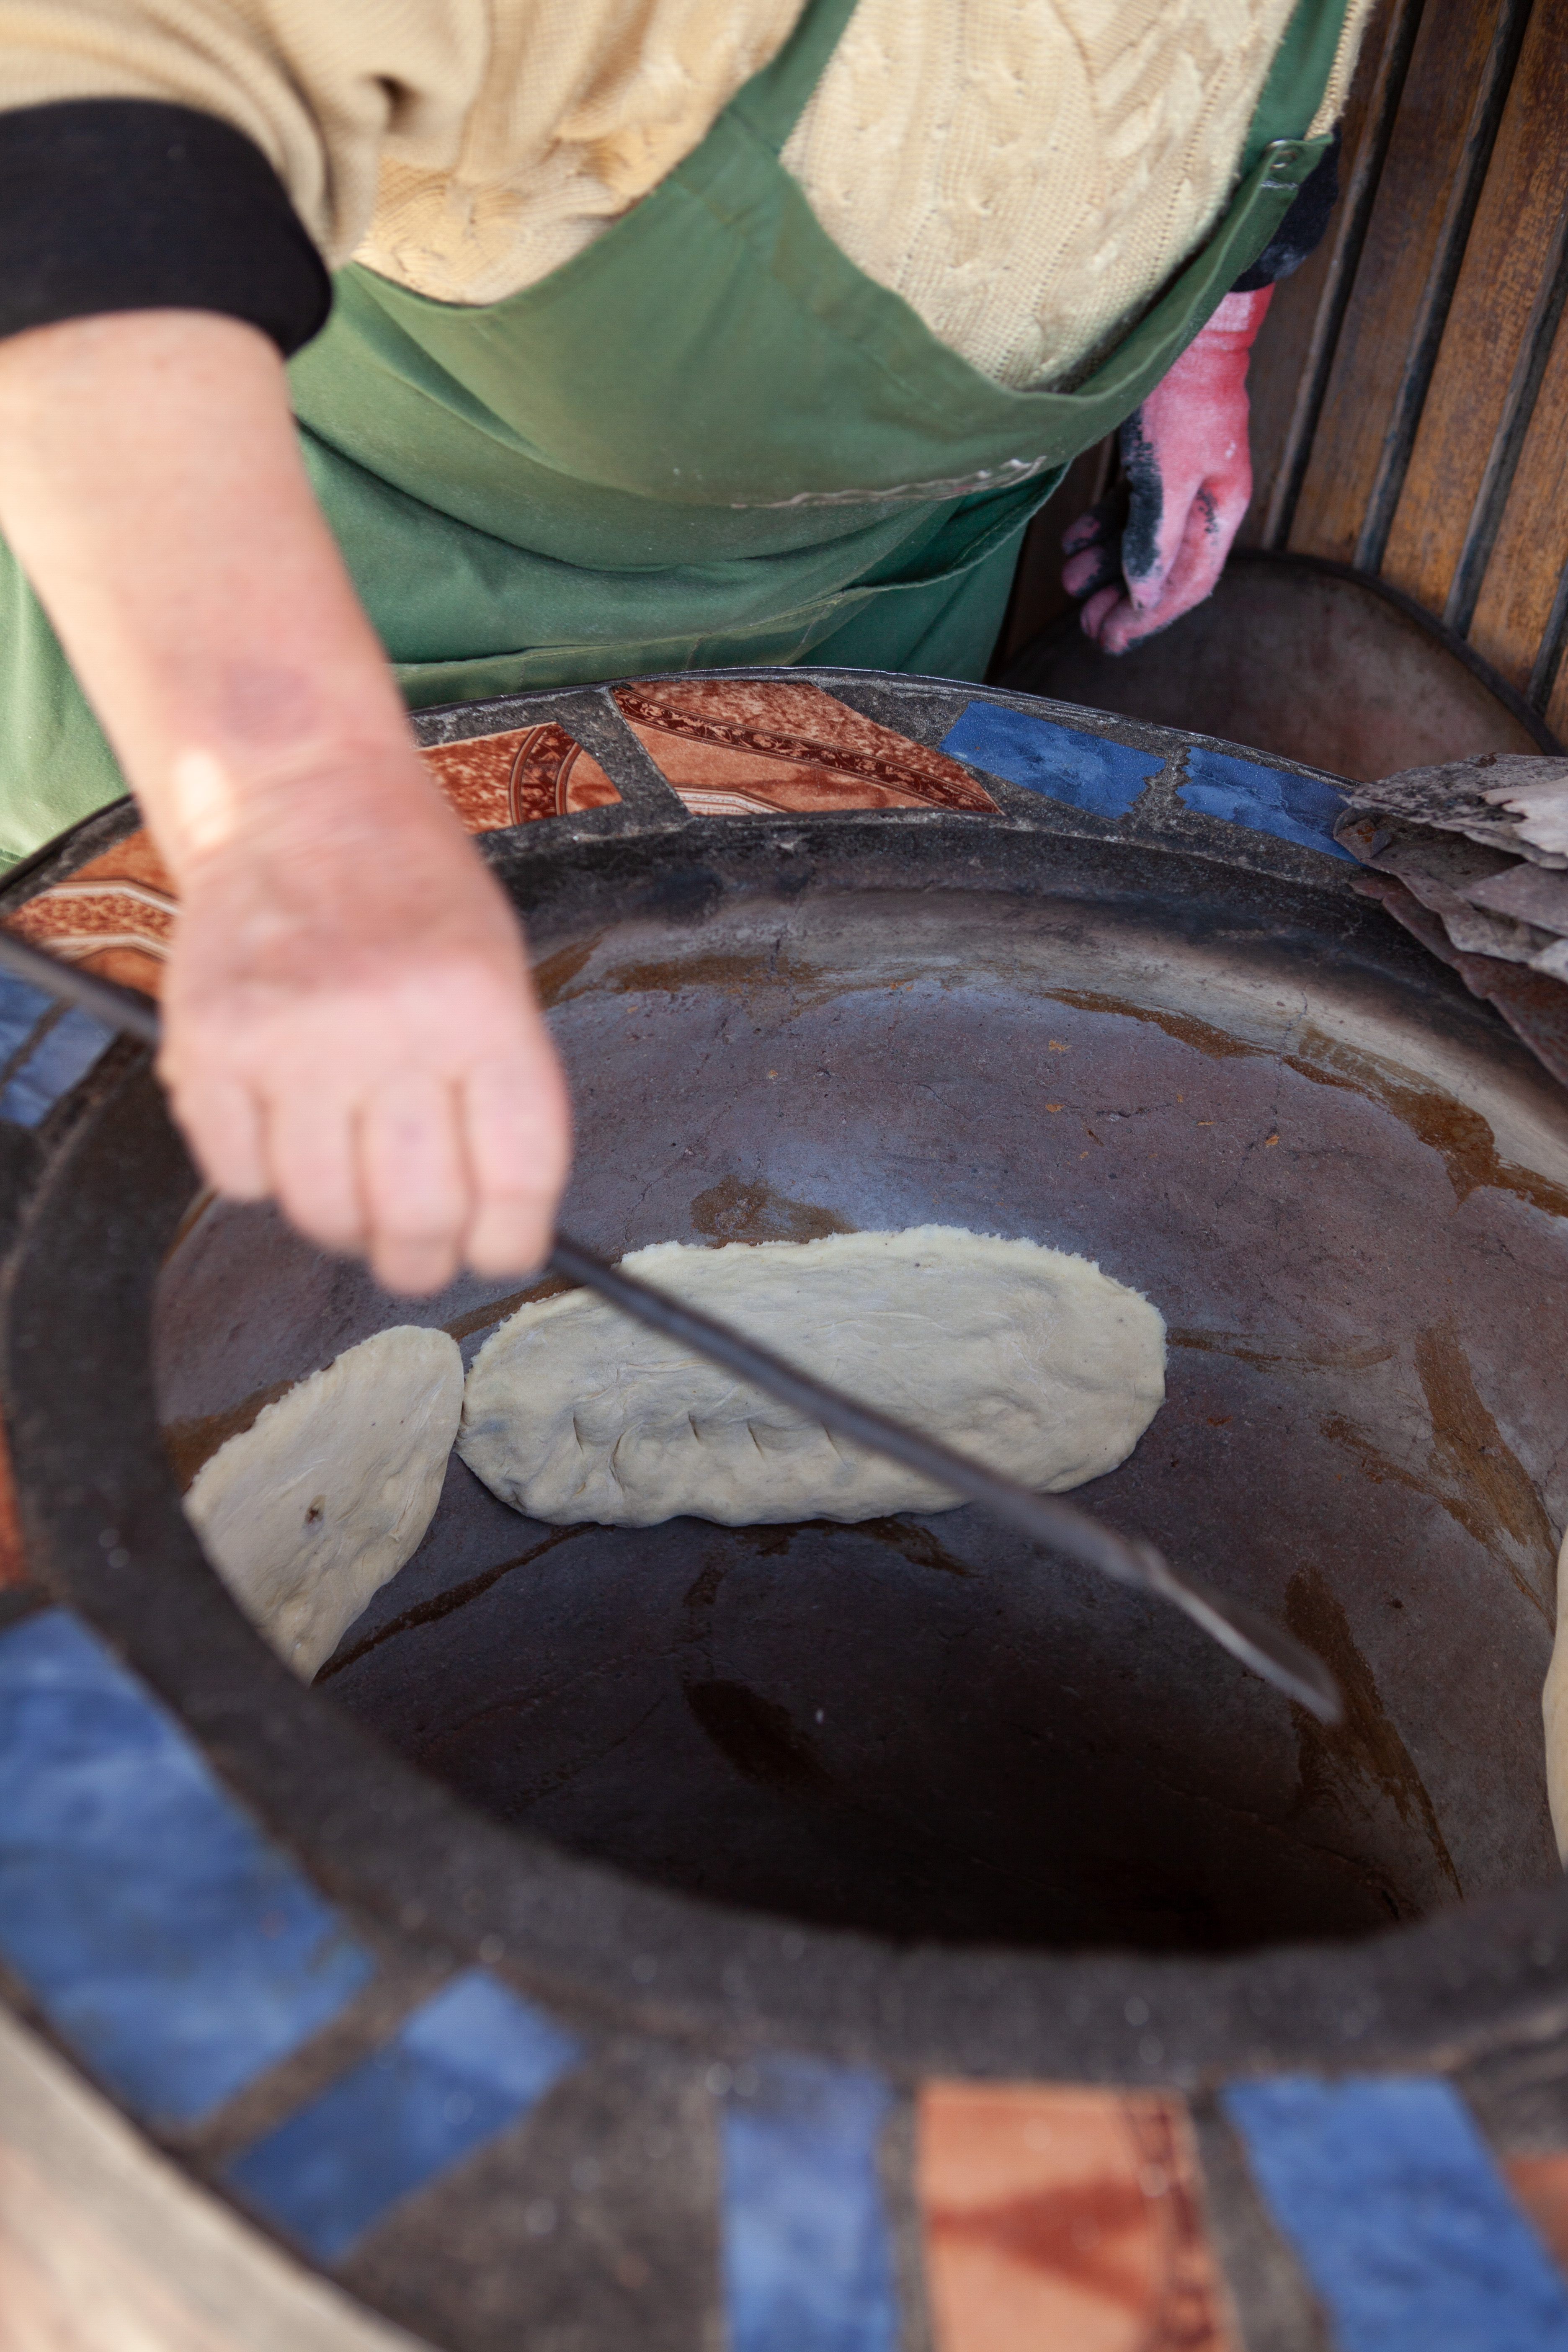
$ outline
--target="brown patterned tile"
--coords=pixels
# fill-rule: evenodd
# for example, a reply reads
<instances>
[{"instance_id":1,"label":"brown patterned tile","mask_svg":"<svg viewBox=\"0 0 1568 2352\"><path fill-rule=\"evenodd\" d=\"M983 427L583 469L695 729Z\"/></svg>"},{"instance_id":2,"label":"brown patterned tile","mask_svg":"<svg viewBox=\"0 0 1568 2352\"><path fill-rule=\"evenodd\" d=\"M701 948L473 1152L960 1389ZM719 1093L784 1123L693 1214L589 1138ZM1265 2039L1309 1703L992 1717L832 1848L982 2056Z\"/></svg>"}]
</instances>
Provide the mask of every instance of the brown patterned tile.
<instances>
[{"instance_id":1,"label":"brown patterned tile","mask_svg":"<svg viewBox=\"0 0 1568 2352\"><path fill-rule=\"evenodd\" d=\"M140 829L65 881L41 892L7 919L10 928L49 951L106 978L157 996L178 912L177 894L149 835ZM477 834L616 803L621 797L604 771L559 725L549 723L425 751L425 761L466 830Z\"/></svg>"},{"instance_id":2,"label":"brown patterned tile","mask_svg":"<svg viewBox=\"0 0 1568 2352\"><path fill-rule=\"evenodd\" d=\"M552 722L425 750L424 758L467 830L476 834L619 803L620 794L601 766L558 724Z\"/></svg>"},{"instance_id":3,"label":"brown patterned tile","mask_svg":"<svg viewBox=\"0 0 1568 2352\"><path fill-rule=\"evenodd\" d=\"M29 1580L16 1497L8 1436L4 1425L0 1423L0 1591L25 1586Z\"/></svg>"},{"instance_id":4,"label":"brown patterned tile","mask_svg":"<svg viewBox=\"0 0 1568 2352\"><path fill-rule=\"evenodd\" d=\"M1196 2152L1184 2103L1173 2095L1050 2086L937 2081L926 2084L920 2103L918 2173L931 2299L940 2352L1237 2352L1237 2342L1202 2218Z\"/></svg>"},{"instance_id":5,"label":"brown patterned tile","mask_svg":"<svg viewBox=\"0 0 1568 2352\"><path fill-rule=\"evenodd\" d=\"M1568 2152L1504 2158L1502 2168L1512 2192L1561 2269L1568 2273Z\"/></svg>"},{"instance_id":6,"label":"brown patterned tile","mask_svg":"<svg viewBox=\"0 0 1568 2352\"><path fill-rule=\"evenodd\" d=\"M156 995L178 911L173 883L148 834L141 829L82 867L68 881L56 885L26 902L8 921L9 927L40 948L110 980Z\"/></svg>"},{"instance_id":7,"label":"brown patterned tile","mask_svg":"<svg viewBox=\"0 0 1568 2352\"><path fill-rule=\"evenodd\" d=\"M994 813L995 802L959 763L865 717L807 680L721 680L636 682L613 689L623 714L668 781L695 814L716 814L927 806L976 814Z\"/></svg>"}]
</instances>

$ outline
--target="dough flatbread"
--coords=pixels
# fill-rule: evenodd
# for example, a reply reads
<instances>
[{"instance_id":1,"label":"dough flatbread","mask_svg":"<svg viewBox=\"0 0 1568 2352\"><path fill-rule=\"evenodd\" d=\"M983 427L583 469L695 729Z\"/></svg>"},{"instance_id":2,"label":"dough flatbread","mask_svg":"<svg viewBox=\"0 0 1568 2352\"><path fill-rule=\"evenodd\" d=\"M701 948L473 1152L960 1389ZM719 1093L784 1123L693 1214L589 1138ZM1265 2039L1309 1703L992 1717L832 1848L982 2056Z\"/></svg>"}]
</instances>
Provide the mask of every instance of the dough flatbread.
<instances>
[{"instance_id":1,"label":"dough flatbread","mask_svg":"<svg viewBox=\"0 0 1568 2352\"><path fill-rule=\"evenodd\" d=\"M282 1658L310 1680L374 1592L408 1561L434 1517L462 1405L462 1362L458 1345L445 1331L407 1326L392 1328L353 1348L265 1408L251 1427L229 1439L199 1470L184 1503L209 1559L241 1608Z\"/></svg>"},{"instance_id":2,"label":"dough flatbread","mask_svg":"<svg viewBox=\"0 0 1568 2352\"><path fill-rule=\"evenodd\" d=\"M1126 1458L1163 1399L1164 1323L1152 1305L1085 1259L1030 1243L984 1237L956 1227L928 1227L713 1249L664 1243L627 1255L626 1270L736 1326L794 1362L1040 1490L1059 1491L1106 1472ZM849 1521L900 1510L951 1507L952 1493L844 1440L624 1317L585 1290L525 1305L490 1337L469 1370L458 1448L463 1459L499 1497L537 1520L648 1526L685 1513L733 1525L825 1517Z\"/></svg>"},{"instance_id":3,"label":"dough flatbread","mask_svg":"<svg viewBox=\"0 0 1568 2352\"><path fill-rule=\"evenodd\" d=\"M1556 1629L1552 1654L1543 1686L1542 1701L1545 1739L1546 1773L1550 1811L1561 1859L1568 1865L1568 1534L1564 1535L1558 1559Z\"/></svg>"}]
</instances>

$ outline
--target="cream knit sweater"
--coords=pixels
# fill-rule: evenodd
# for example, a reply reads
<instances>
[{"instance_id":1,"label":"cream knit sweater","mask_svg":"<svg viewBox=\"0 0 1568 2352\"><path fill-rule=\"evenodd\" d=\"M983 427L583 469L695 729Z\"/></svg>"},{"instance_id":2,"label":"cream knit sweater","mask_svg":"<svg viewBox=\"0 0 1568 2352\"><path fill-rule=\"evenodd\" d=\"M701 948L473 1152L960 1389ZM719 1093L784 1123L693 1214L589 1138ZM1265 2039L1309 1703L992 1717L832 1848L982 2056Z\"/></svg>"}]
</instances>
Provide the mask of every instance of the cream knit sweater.
<instances>
[{"instance_id":1,"label":"cream knit sweater","mask_svg":"<svg viewBox=\"0 0 1568 2352\"><path fill-rule=\"evenodd\" d=\"M487 304L531 284L567 260L651 190L700 140L744 80L780 48L804 0L0 0L0 91L9 108L92 97L143 97L192 105L225 119L261 146L331 266L353 256L395 280L447 303ZM862 271L908 301L938 337L995 381L1016 387L1050 383L1138 311L1212 227L1232 190L1246 131L1294 0L860 0L783 159L827 230ZM1372 0L1353 0L1318 130L1338 115Z\"/></svg>"}]
</instances>

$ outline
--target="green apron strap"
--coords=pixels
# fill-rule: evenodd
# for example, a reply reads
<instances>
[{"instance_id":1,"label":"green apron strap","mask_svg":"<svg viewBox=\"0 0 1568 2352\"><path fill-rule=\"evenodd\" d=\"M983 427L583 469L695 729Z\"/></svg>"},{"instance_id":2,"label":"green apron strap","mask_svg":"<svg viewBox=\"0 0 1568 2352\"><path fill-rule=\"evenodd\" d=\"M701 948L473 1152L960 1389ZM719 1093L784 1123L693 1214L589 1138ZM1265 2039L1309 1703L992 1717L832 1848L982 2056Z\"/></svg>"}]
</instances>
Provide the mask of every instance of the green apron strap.
<instances>
[{"instance_id":1,"label":"green apron strap","mask_svg":"<svg viewBox=\"0 0 1568 2352\"><path fill-rule=\"evenodd\" d=\"M1244 181L1272 143L1303 142L1327 89L1347 16L1346 0L1300 0L1274 59L1251 121L1237 177Z\"/></svg>"},{"instance_id":2,"label":"green apron strap","mask_svg":"<svg viewBox=\"0 0 1568 2352\"><path fill-rule=\"evenodd\" d=\"M810 99L855 10L857 0L809 0L796 26L774 58L743 86L728 109L775 155L781 152Z\"/></svg>"}]
</instances>

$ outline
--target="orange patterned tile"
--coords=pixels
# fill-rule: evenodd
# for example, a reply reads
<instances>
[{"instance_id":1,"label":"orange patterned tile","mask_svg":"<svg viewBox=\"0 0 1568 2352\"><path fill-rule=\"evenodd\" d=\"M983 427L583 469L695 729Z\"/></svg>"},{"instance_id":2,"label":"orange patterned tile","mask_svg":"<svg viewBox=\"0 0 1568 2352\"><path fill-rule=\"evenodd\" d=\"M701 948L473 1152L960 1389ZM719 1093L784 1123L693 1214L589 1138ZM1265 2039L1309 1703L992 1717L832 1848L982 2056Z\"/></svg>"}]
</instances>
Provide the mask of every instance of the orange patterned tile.
<instances>
[{"instance_id":1,"label":"orange patterned tile","mask_svg":"<svg viewBox=\"0 0 1568 2352\"><path fill-rule=\"evenodd\" d=\"M671 785L695 814L717 814L928 806L971 813L994 813L995 802L958 762L872 721L807 680L721 680L637 682L614 689L621 712Z\"/></svg>"},{"instance_id":2,"label":"orange patterned tile","mask_svg":"<svg viewBox=\"0 0 1568 2352\"><path fill-rule=\"evenodd\" d=\"M15 1490L8 1437L4 1426L0 1423L0 1590L26 1585L28 1577Z\"/></svg>"},{"instance_id":3,"label":"orange patterned tile","mask_svg":"<svg viewBox=\"0 0 1568 2352\"><path fill-rule=\"evenodd\" d=\"M621 796L601 766L558 724L552 722L427 749L423 756L468 831L480 833L618 803Z\"/></svg>"},{"instance_id":4,"label":"orange patterned tile","mask_svg":"<svg viewBox=\"0 0 1568 2352\"><path fill-rule=\"evenodd\" d=\"M640 684L615 689L626 719L689 808L701 813L928 806L979 813L994 811L993 799L958 763L863 717L808 681L722 681ZM64 881L40 893L7 919L26 938L105 977L156 995L179 910L175 893L147 833L140 830ZM604 769L559 723L548 722L426 749L422 756L465 829L475 835L618 803L620 795Z\"/></svg>"},{"instance_id":5,"label":"orange patterned tile","mask_svg":"<svg viewBox=\"0 0 1568 2352\"><path fill-rule=\"evenodd\" d=\"M8 920L10 928L39 947L108 979L156 995L178 908L171 879L148 835L140 829L109 851L83 866L69 880L54 886L28 901Z\"/></svg>"},{"instance_id":6,"label":"orange patterned tile","mask_svg":"<svg viewBox=\"0 0 1568 2352\"><path fill-rule=\"evenodd\" d=\"M1184 2105L1175 2095L940 2080L926 2084L920 2104L918 2175L930 2292L940 2352L1236 2352L1236 2339L1202 2219L1196 2152Z\"/></svg>"},{"instance_id":7,"label":"orange patterned tile","mask_svg":"<svg viewBox=\"0 0 1568 2352\"><path fill-rule=\"evenodd\" d=\"M9 926L41 948L106 978L157 996L179 909L173 884L147 832L140 829L63 882L41 892L7 919ZM552 723L499 733L424 751L425 761L467 831L476 834L618 802L620 796L604 770L559 726Z\"/></svg>"},{"instance_id":8,"label":"orange patterned tile","mask_svg":"<svg viewBox=\"0 0 1568 2352\"><path fill-rule=\"evenodd\" d=\"M1568 2152L1503 2159L1502 2168L1514 2195L1560 2268L1568 2273Z\"/></svg>"}]
</instances>

